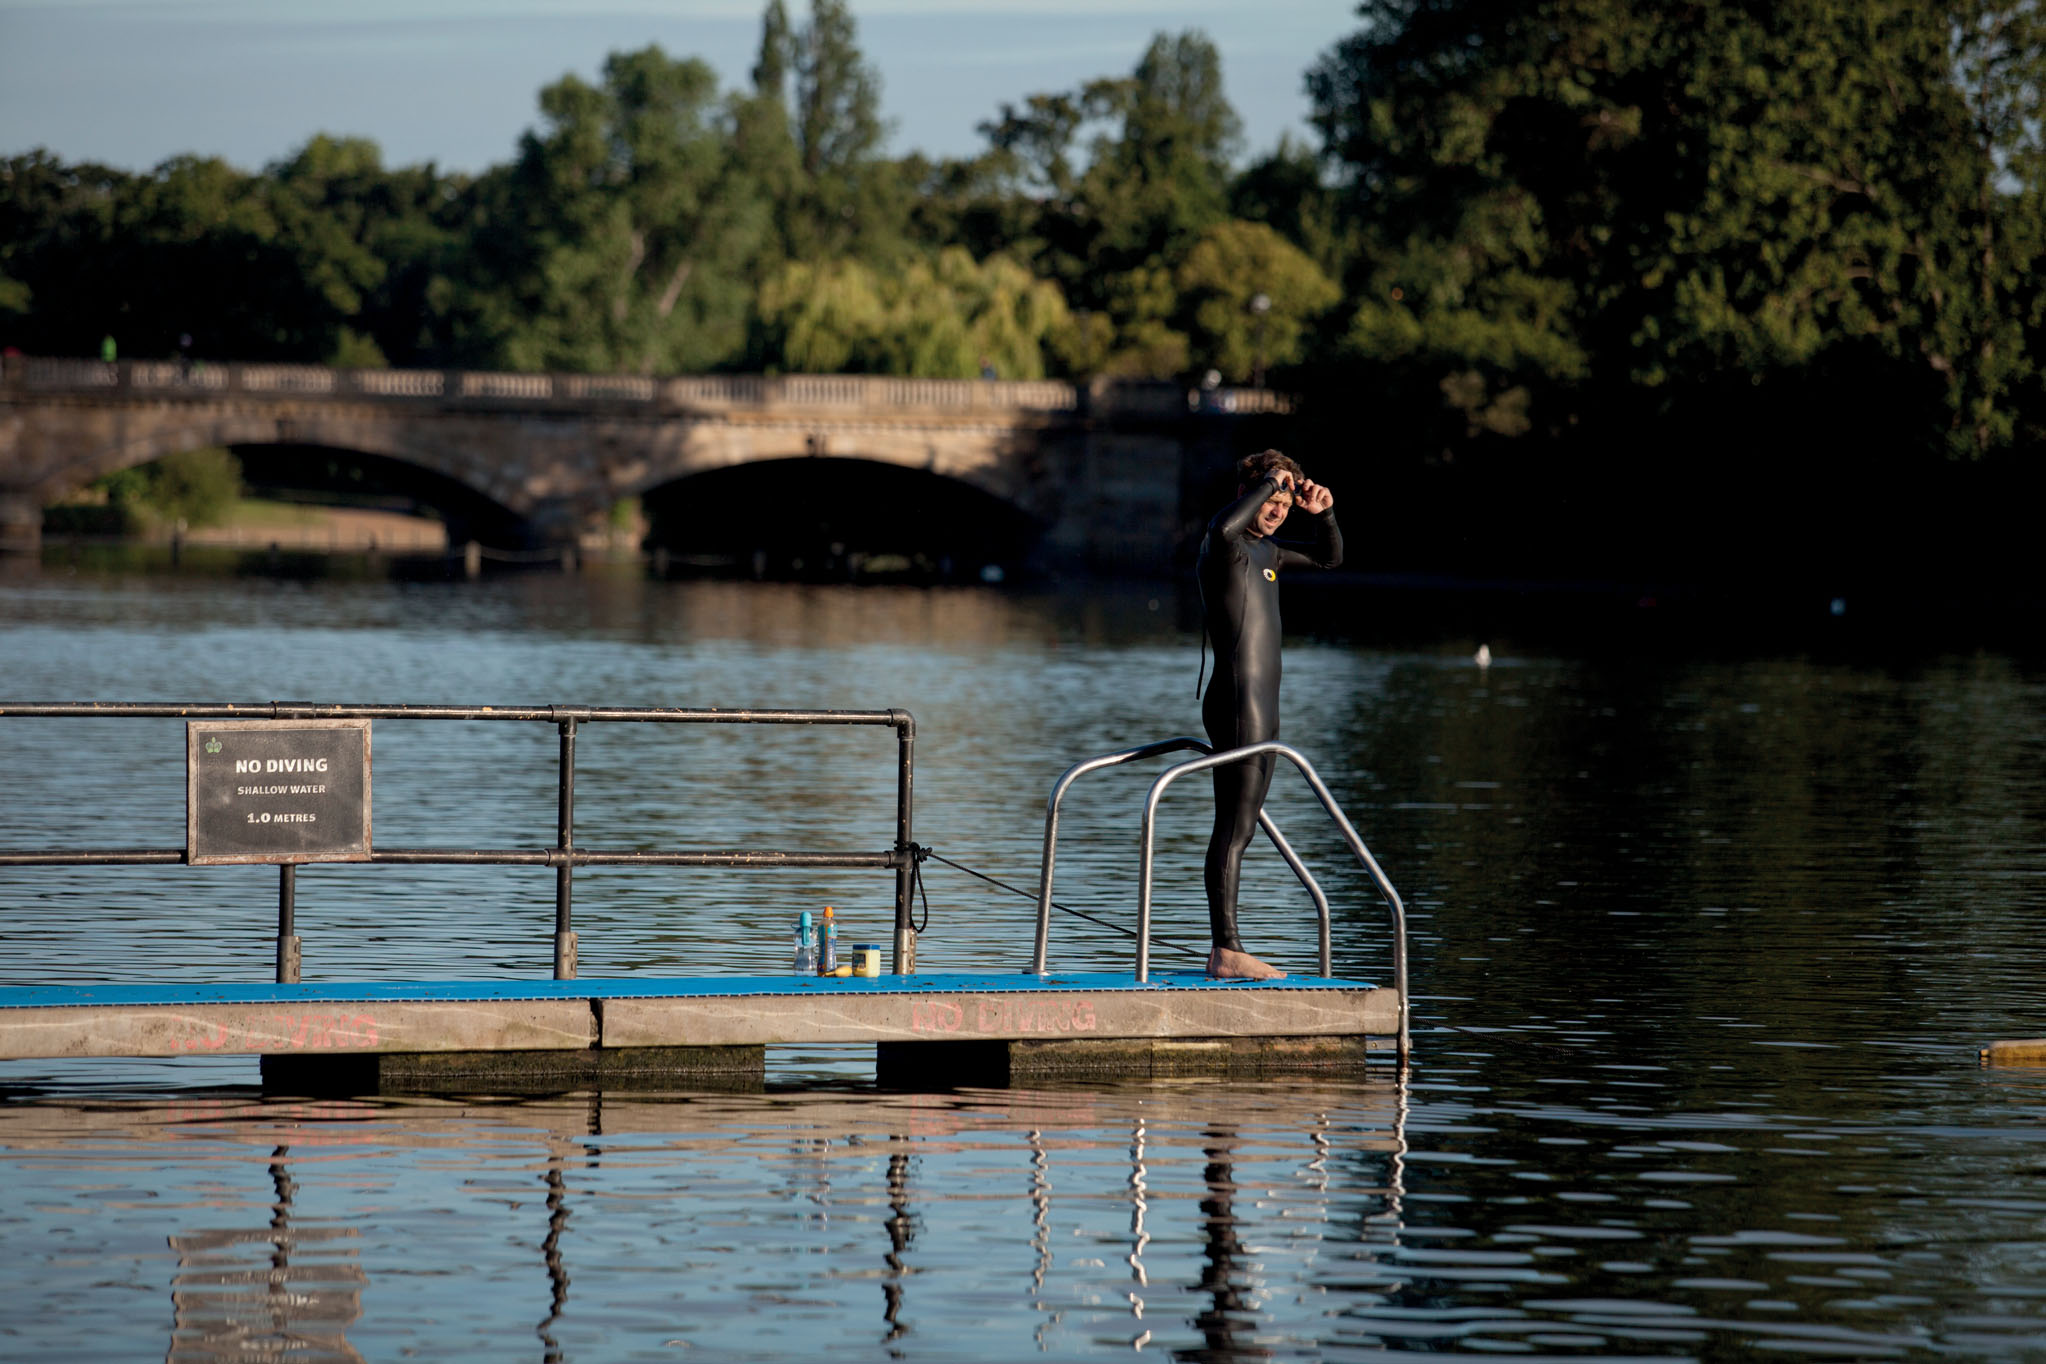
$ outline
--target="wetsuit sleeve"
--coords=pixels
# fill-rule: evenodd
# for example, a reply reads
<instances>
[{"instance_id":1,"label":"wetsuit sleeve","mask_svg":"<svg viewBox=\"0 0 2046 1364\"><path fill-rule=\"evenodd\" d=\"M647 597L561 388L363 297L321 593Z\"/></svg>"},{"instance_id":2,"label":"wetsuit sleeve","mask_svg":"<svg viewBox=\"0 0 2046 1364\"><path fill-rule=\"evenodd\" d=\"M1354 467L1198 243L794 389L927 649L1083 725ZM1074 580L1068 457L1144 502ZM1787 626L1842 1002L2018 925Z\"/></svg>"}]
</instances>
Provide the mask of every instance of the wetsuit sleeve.
<instances>
[{"instance_id":1,"label":"wetsuit sleeve","mask_svg":"<svg viewBox=\"0 0 2046 1364\"><path fill-rule=\"evenodd\" d=\"M1284 546L1279 546L1279 562L1281 567L1308 567L1331 569L1338 567L1343 559L1343 539L1332 508L1314 515L1315 537L1313 545L1303 550Z\"/></svg>"},{"instance_id":2,"label":"wetsuit sleeve","mask_svg":"<svg viewBox=\"0 0 2046 1364\"><path fill-rule=\"evenodd\" d=\"M1255 520L1259 508L1279 490L1277 478L1267 476L1218 513L1209 524L1211 529L1226 539L1241 539Z\"/></svg>"}]
</instances>

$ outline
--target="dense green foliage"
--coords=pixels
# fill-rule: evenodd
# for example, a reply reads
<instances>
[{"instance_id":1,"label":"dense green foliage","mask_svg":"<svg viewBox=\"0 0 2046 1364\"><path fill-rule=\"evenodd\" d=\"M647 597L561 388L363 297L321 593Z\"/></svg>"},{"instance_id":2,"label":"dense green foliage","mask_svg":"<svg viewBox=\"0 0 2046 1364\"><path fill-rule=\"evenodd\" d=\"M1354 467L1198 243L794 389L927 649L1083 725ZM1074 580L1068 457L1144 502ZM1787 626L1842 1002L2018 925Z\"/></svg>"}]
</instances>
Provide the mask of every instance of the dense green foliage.
<instances>
[{"instance_id":1,"label":"dense green foliage","mask_svg":"<svg viewBox=\"0 0 2046 1364\"><path fill-rule=\"evenodd\" d=\"M2029 343L2039 315L2043 27L2032 6L2011 0L1785 0L1765 5L1649 0L1366 0L1362 28L1310 72L1310 89L1344 202L1366 235L1344 272L1353 307L1343 344L1384 392L1439 393L1426 439L1449 449L1485 434L1511 437L1680 418L1722 433L1812 407L1835 409L1816 429L1924 427L1930 444L1973 455L2004 446L2038 413L2039 379Z\"/></svg>"},{"instance_id":2,"label":"dense green foliage","mask_svg":"<svg viewBox=\"0 0 2046 1364\"><path fill-rule=\"evenodd\" d=\"M102 508L107 515L97 518L72 517L94 530L131 533L160 526L179 529L215 526L228 517L242 497L242 468L232 451L216 446L176 452L150 463L116 471L96 481L83 498L84 509Z\"/></svg>"},{"instance_id":3,"label":"dense green foliage","mask_svg":"<svg viewBox=\"0 0 2046 1364\"><path fill-rule=\"evenodd\" d=\"M1415 459L1581 466L1638 455L1651 430L1699 451L1766 427L1791 444L1905 436L1913 451L1977 458L2028 446L2046 420L2046 378L2036 360L2046 228L2046 22L2019 0L1363 0L1357 29L1305 73L1321 147L1287 142L1246 162L1218 51L1198 32L1158 35L1128 73L1002 105L981 125L986 151L961 161L887 157L880 82L860 50L848 0L810 0L800 22L769 0L749 85L723 91L708 65L650 49L612 55L595 84L570 74L539 93L539 118L510 161L474 177L383 165L373 144L320 137L260 174L184 157L140 175L28 153L0 163L0 341L37 354L92 354L113 334L124 356L175 355L316 362L642 372L839 370L949 376L1260 375L1371 410L1375 445Z\"/></svg>"}]
</instances>

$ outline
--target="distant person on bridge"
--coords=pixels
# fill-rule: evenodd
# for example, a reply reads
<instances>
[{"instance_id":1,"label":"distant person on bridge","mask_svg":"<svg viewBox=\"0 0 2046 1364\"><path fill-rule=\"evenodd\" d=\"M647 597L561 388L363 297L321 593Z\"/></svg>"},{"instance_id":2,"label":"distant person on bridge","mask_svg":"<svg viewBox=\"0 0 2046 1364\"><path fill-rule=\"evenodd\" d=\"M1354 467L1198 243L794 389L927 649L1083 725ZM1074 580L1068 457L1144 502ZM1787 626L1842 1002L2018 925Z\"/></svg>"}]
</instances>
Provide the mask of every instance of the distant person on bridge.
<instances>
[{"instance_id":1,"label":"distant person on bridge","mask_svg":"<svg viewBox=\"0 0 2046 1364\"><path fill-rule=\"evenodd\" d=\"M1279 733L1280 648L1279 571L1297 567L1335 568L1342 561L1342 537L1334 516L1332 491L1307 479L1297 462L1274 449L1241 461L1238 497L1211 520L1200 548L1196 572L1203 605L1206 635L1216 646L1216 671L1203 702L1202 715L1208 738L1218 751L1274 739ZM1216 816L1203 870L1213 944L1206 968L1211 978L1268 980L1285 974L1244 951L1235 924L1241 860L1253 835L1274 770L1275 754L1213 768ZM1314 543L1298 549L1281 545L1272 538L1296 508L1308 517Z\"/></svg>"}]
</instances>

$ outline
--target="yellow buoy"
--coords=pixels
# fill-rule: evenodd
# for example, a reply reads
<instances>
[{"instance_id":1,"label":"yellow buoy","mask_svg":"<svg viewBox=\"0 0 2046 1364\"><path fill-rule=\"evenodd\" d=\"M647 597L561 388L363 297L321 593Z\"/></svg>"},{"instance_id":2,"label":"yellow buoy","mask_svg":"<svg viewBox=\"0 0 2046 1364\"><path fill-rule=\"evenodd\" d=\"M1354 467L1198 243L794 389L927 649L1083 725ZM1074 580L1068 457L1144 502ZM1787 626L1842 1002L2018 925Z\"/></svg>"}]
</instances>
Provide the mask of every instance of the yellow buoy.
<instances>
[{"instance_id":1,"label":"yellow buoy","mask_svg":"<svg viewBox=\"0 0 2046 1364\"><path fill-rule=\"evenodd\" d=\"M2046 1065L2046 1039L2028 1039L2024 1040L2002 1040L1996 1041L1981 1049L1980 1058L1983 1064Z\"/></svg>"}]
</instances>

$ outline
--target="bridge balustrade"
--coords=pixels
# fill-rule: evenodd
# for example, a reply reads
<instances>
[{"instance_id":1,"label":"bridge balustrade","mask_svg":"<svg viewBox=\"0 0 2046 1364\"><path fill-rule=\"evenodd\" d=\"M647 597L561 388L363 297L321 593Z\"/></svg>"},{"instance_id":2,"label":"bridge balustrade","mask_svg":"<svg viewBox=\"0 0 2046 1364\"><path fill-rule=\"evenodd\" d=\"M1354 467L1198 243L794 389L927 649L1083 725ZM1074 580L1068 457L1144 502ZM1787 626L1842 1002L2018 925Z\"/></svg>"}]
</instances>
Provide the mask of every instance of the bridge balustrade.
<instances>
[{"instance_id":1,"label":"bridge balustrade","mask_svg":"<svg viewBox=\"0 0 2046 1364\"><path fill-rule=\"evenodd\" d=\"M375 396L406 397L438 397L444 392L446 376L440 371L376 370L353 371L356 382L362 392Z\"/></svg>"},{"instance_id":2,"label":"bridge balustrade","mask_svg":"<svg viewBox=\"0 0 2046 1364\"><path fill-rule=\"evenodd\" d=\"M246 391L304 394L325 394L342 391L341 376L350 372L333 370L315 366L264 365L239 367L240 387Z\"/></svg>"},{"instance_id":3,"label":"bridge balustrade","mask_svg":"<svg viewBox=\"0 0 2046 1364\"><path fill-rule=\"evenodd\" d=\"M555 395L578 399L591 398L651 402L658 396L658 382L651 377L630 375L565 375L555 377Z\"/></svg>"},{"instance_id":4,"label":"bridge balustrade","mask_svg":"<svg viewBox=\"0 0 2046 1364\"><path fill-rule=\"evenodd\" d=\"M132 362L130 369L130 387L140 389L182 388L215 391L227 389L231 376L224 370L171 361ZM112 382L118 383L118 375Z\"/></svg>"},{"instance_id":5,"label":"bridge balustrade","mask_svg":"<svg viewBox=\"0 0 2046 1364\"><path fill-rule=\"evenodd\" d=\"M95 361L31 357L10 363L8 367L11 376L18 375L22 386L39 389L95 389L116 387L121 383L123 370L120 364ZM131 363L129 369L132 376L137 367Z\"/></svg>"},{"instance_id":6,"label":"bridge balustrade","mask_svg":"<svg viewBox=\"0 0 2046 1364\"><path fill-rule=\"evenodd\" d=\"M1062 381L911 378L857 375L756 375L654 376L383 369L342 369L311 365L98 360L16 356L5 364L7 386L45 392L122 390L161 393L198 390L213 393L358 396L389 399L466 398L513 402L615 402L668 408L793 406L1071 412L1083 407L1083 388ZM1259 389L1217 389L1191 404L1186 389L1172 381L1119 381L1086 389L1085 405L1099 412L1162 417L1184 414L1192 404L1231 413L1284 413L1293 410L1290 395Z\"/></svg>"}]
</instances>

